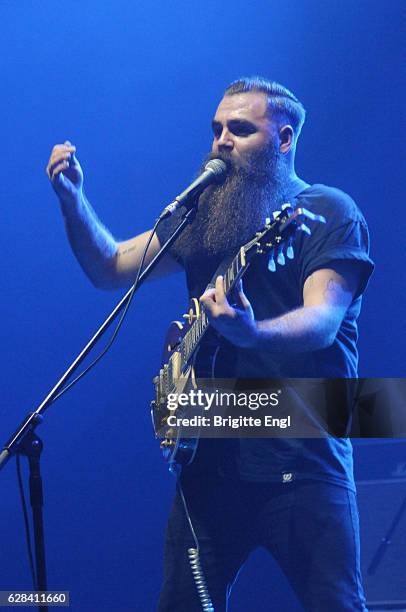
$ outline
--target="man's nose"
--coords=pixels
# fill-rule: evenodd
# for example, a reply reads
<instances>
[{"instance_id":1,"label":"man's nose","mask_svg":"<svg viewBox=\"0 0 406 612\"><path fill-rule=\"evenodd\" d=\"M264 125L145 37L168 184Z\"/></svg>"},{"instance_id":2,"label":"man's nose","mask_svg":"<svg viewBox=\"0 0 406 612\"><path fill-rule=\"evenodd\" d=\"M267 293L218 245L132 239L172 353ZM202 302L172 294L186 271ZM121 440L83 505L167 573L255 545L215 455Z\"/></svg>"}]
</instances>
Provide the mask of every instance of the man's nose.
<instances>
[{"instance_id":1,"label":"man's nose","mask_svg":"<svg viewBox=\"0 0 406 612\"><path fill-rule=\"evenodd\" d=\"M223 150L227 150L231 151L232 150L234 146L234 142L230 133L227 129L224 129L221 134L217 141L217 147L220 151Z\"/></svg>"}]
</instances>

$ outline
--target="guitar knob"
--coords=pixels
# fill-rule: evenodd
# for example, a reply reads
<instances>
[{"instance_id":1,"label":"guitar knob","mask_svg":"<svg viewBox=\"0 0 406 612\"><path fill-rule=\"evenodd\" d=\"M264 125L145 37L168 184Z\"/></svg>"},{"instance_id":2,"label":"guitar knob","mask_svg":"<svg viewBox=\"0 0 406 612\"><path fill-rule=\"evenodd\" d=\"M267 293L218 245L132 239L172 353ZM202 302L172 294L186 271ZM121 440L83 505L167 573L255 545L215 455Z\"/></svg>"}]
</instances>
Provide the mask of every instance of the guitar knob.
<instances>
[{"instance_id":1,"label":"guitar knob","mask_svg":"<svg viewBox=\"0 0 406 612\"><path fill-rule=\"evenodd\" d=\"M175 441L166 439L164 440L162 440L161 444L160 442L160 447L163 449L176 446L175 445Z\"/></svg>"}]
</instances>

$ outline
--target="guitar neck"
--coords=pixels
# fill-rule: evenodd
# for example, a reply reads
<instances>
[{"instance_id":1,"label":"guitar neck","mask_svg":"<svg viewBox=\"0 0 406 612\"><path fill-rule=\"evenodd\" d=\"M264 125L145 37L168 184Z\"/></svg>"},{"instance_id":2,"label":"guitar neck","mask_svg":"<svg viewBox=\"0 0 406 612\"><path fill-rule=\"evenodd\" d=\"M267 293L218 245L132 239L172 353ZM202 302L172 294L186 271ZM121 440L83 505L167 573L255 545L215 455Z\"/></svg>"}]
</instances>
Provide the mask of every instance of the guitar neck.
<instances>
[{"instance_id":1,"label":"guitar neck","mask_svg":"<svg viewBox=\"0 0 406 612\"><path fill-rule=\"evenodd\" d=\"M181 370L187 364L200 342L203 336L210 324L205 311L202 308L199 315L183 338L178 349L181 355L182 363ZM223 275L225 292L227 297L235 287L237 283L246 271L249 265L247 261L244 247L243 246L234 258Z\"/></svg>"}]
</instances>

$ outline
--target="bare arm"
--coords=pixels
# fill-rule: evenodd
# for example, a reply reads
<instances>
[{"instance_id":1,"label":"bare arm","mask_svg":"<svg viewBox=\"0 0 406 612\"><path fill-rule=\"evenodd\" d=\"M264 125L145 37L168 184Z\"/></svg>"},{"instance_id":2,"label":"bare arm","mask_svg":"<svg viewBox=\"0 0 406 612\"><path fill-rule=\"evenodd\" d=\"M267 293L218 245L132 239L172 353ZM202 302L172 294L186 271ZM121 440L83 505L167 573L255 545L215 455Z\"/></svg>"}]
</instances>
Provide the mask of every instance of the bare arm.
<instances>
[{"instance_id":1,"label":"bare arm","mask_svg":"<svg viewBox=\"0 0 406 612\"><path fill-rule=\"evenodd\" d=\"M47 168L47 174L59 199L65 222L67 235L73 251L82 268L96 287L108 289L128 286L135 279L150 230L126 241L116 241L109 231L98 218L83 192L83 173L80 165L75 156L76 148L67 141L62 145L57 145L53 148ZM154 273L155 278L182 269L168 254L160 263ZM154 235L145 260L146 266L160 248L159 239Z\"/></svg>"},{"instance_id":2,"label":"bare arm","mask_svg":"<svg viewBox=\"0 0 406 612\"><path fill-rule=\"evenodd\" d=\"M235 309L229 304L225 295L222 278L218 277L215 289L211 289L204 294L201 299L208 312L212 324L217 330L235 345L247 348L257 348L274 352L291 353L319 350L331 345L335 338L346 312L355 294L357 283L349 268L345 267L339 272L332 269L319 269L306 279L303 290L303 306L276 318L256 322L251 306L241 288L240 295L242 309Z\"/></svg>"},{"instance_id":3,"label":"bare arm","mask_svg":"<svg viewBox=\"0 0 406 612\"><path fill-rule=\"evenodd\" d=\"M330 346L334 341L347 309L351 303L357 285L348 274L344 276L331 269L320 269L306 279L303 291L303 307L297 309L277 318L258 322L258 346L269 349L275 352L298 352L319 350Z\"/></svg>"}]
</instances>

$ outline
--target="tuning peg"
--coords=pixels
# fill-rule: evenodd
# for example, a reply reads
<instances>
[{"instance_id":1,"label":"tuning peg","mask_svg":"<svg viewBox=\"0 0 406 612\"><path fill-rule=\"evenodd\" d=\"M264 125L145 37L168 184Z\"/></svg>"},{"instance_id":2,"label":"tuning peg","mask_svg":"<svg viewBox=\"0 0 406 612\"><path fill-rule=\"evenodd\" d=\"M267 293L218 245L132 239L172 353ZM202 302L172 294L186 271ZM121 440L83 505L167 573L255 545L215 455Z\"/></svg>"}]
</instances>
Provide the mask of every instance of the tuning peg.
<instances>
[{"instance_id":1,"label":"tuning peg","mask_svg":"<svg viewBox=\"0 0 406 612\"><path fill-rule=\"evenodd\" d=\"M307 235L311 235L311 232L310 228L303 223L298 226L298 230L303 232L307 234Z\"/></svg>"},{"instance_id":2,"label":"tuning peg","mask_svg":"<svg viewBox=\"0 0 406 612\"><path fill-rule=\"evenodd\" d=\"M275 272L276 270L276 266L274 258L274 253L272 249L270 256L268 264L268 270L271 272Z\"/></svg>"},{"instance_id":3,"label":"tuning peg","mask_svg":"<svg viewBox=\"0 0 406 612\"><path fill-rule=\"evenodd\" d=\"M271 221L270 217L266 217L265 221L265 225L269 225Z\"/></svg>"},{"instance_id":4,"label":"tuning peg","mask_svg":"<svg viewBox=\"0 0 406 612\"><path fill-rule=\"evenodd\" d=\"M285 264L285 257L283 251L283 245L281 245L278 250L277 259L278 264L282 266L286 265Z\"/></svg>"},{"instance_id":5,"label":"tuning peg","mask_svg":"<svg viewBox=\"0 0 406 612\"><path fill-rule=\"evenodd\" d=\"M282 211L289 209L293 210L293 209L290 203L286 203L284 204L283 204L281 208L282 208Z\"/></svg>"},{"instance_id":6,"label":"tuning peg","mask_svg":"<svg viewBox=\"0 0 406 612\"><path fill-rule=\"evenodd\" d=\"M288 245L286 251L287 258L291 260L294 259L293 239L292 237L291 237L288 242Z\"/></svg>"},{"instance_id":7,"label":"tuning peg","mask_svg":"<svg viewBox=\"0 0 406 612\"><path fill-rule=\"evenodd\" d=\"M281 213L281 211L275 211L272 213L273 217L274 220L278 218Z\"/></svg>"}]
</instances>

